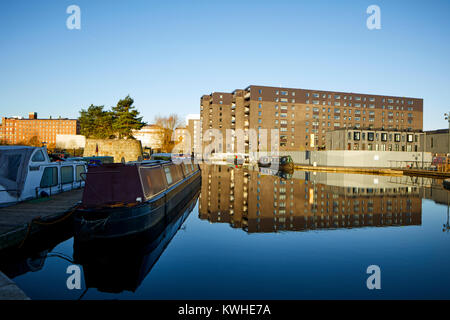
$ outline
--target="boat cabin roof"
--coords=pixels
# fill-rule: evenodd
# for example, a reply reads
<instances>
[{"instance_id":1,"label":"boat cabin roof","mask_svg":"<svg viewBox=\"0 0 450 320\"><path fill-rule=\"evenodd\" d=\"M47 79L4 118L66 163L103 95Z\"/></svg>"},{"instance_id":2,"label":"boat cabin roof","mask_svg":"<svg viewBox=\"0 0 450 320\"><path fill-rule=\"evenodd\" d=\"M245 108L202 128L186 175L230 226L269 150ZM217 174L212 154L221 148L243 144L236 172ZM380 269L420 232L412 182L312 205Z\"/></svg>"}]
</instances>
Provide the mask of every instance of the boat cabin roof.
<instances>
[{"instance_id":1,"label":"boat cabin roof","mask_svg":"<svg viewBox=\"0 0 450 320\"><path fill-rule=\"evenodd\" d=\"M85 207L101 207L112 204L123 204L141 202L157 196L176 184L179 183L199 170L198 164L188 163L175 164L169 161L143 161L145 162L104 164L97 167L90 167L86 176L86 182L82 202Z\"/></svg>"}]
</instances>

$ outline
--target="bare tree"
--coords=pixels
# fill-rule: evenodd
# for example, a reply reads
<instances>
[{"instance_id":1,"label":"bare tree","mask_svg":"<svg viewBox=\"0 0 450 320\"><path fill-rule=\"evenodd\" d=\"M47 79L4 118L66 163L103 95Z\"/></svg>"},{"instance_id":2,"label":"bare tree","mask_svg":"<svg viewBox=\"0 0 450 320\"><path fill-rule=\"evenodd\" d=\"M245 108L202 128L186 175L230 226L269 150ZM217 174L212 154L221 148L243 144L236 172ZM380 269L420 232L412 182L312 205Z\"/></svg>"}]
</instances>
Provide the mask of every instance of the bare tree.
<instances>
[{"instance_id":1,"label":"bare tree","mask_svg":"<svg viewBox=\"0 0 450 320\"><path fill-rule=\"evenodd\" d=\"M161 116L159 115L155 116L154 121L155 125L159 126L163 129L160 134L161 135L160 139L162 142L162 152L171 152L175 144L175 140L173 142L174 132L177 127L181 125L182 121L180 117L176 114L171 114L168 116Z\"/></svg>"}]
</instances>

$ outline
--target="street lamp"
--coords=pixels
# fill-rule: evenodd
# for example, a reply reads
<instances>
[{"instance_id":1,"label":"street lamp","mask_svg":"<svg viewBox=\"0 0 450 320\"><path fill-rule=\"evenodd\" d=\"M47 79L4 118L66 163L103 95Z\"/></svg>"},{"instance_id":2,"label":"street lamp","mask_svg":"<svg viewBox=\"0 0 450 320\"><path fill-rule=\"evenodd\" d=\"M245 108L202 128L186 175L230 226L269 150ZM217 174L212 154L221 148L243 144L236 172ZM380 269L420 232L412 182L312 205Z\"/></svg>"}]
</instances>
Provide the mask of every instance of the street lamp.
<instances>
[{"instance_id":1,"label":"street lamp","mask_svg":"<svg viewBox=\"0 0 450 320\"><path fill-rule=\"evenodd\" d=\"M449 130L447 135L448 137L448 149L446 163L445 167L445 171L447 171L448 160L448 156L450 152L450 112L446 113L444 113L445 120L447 120L449 125Z\"/></svg>"}]
</instances>

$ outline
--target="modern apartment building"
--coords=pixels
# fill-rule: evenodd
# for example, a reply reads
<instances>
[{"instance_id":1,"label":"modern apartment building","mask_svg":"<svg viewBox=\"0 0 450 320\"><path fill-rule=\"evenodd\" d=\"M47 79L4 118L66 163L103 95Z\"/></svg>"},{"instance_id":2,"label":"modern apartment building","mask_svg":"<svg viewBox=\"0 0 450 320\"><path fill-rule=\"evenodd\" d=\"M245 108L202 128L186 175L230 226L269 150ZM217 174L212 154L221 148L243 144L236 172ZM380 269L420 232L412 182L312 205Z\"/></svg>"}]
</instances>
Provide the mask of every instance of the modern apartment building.
<instances>
[{"instance_id":1,"label":"modern apartment building","mask_svg":"<svg viewBox=\"0 0 450 320\"><path fill-rule=\"evenodd\" d=\"M234 228L241 228L250 233L258 232L299 231L322 229L421 225L421 201L420 188L392 181L392 177L376 178L376 185L372 176L360 176L361 181L339 181L340 185L329 185L324 183L328 177L326 173L318 173L316 182L308 172L299 178L286 179L245 168L233 168L228 166L210 165L201 165L202 173L202 187L199 203L199 218L215 223L227 223ZM365 184L363 179L368 179Z\"/></svg>"},{"instance_id":2,"label":"modern apartment building","mask_svg":"<svg viewBox=\"0 0 450 320\"><path fill-rule=\"evenodd\" d=\"M16 117L3 117L0 129L0 140L8 144L13 144L28 143L35 136L39 142L43 143L52 144L56 143L56 135L75 135L80 133L80 126L77 119L60 118L38 119L36 112L30 112L28 118Z\"/></svg>"},{"instance_id":3,"label":"modern apartment building","mask_svg":"<svg viewBox=\"0 0 450 320\"><path fill-rule=\"evenodd\" d=\"M175 131L175 141L180 143L177 147L177 152L182 152L188 154L196 153L200 153L201 148L201 144L200 135L201 134L200 115L198 114L191 114L186 117L186 125L178 127Z\"/></svg>"},{"instance_id":4,"label":"modern apartment building","mask_svg":"<svg viewBox=\"0 0 450 320\"><path fill-rule=\"evenodd\" d=\"M191 153L194 152L195 154L200 153L201 153L201 128L200 115L198 114L192 114L187 116L186 121L186 128L189 134L190 138L190 147Z\"/></svg>"},{"instance_id":5,"label":"modern apartment building","mask_svg":"<svg viewBox=\"0 0 450 320\"><path fill-rule=\"evenodd\" d=\"M224 138L214 151L218 153L224 153L228 150L235 151L237 144L236 137L225 138L227 129L235 131L239 129L244 130L245 150L246 154L251 144L252 135L249 129L254 129L258 138L258 151L269 151L276 147L281 151L291 151L324 149L326 145L326 132L342 128L398 130L408 131L423 130L423 99L367 94L261 86L252 86L242 90L238 89L231 93L217 92L201 96L200 115L202 130L203 149L213 141L211 129L216 129L221 132ZM279 140L270 141L271 129L279 129ZM259 132L260 129L267 129L268 142L266 146Z\"/></svg>"},{"instance_id":6,"label":"modern apartment building","mask_svg":"<svg viewBox=\"0 0 450 320\"><path fill-rule=\"evenodd\" d=\"M385 151L419 152L425 152L425 134L420 131L381 130L359 129L342 128L335 130L326 132L326 150L362 150Z\"/></svg>"}]
</instances>

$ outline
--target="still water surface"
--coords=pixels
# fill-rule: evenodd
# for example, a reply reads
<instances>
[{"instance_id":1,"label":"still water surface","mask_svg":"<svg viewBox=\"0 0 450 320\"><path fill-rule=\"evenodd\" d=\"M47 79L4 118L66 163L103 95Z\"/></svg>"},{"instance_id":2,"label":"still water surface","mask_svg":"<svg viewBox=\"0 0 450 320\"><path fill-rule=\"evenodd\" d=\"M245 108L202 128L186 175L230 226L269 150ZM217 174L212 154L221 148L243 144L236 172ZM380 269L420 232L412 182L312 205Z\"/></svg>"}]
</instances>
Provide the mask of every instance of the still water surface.
<instances>
[{"instance_id":1,"label":"still water surface","mask_svg":"<svg viewBox=\"0 0 450 320\"><path fill-rule=\"evenodd\" d=\"M223 166L202 167L202 186L199 194L158 232L135 239L104 243L97 246L78 246L73 237L43 252L36 253L20 262L2 262L4 271L33 299L317 299L369 299L450 298L450 232L446 231L448 224L448 194L437 181L421 178L295 172L292 177L280 177L246 169ZM73 260L82 266L82 290L68 290L66 270ZM366 268L371 265L378 265L381 269L381 290L368 290Z\"/></svg>"}]
</instances>

